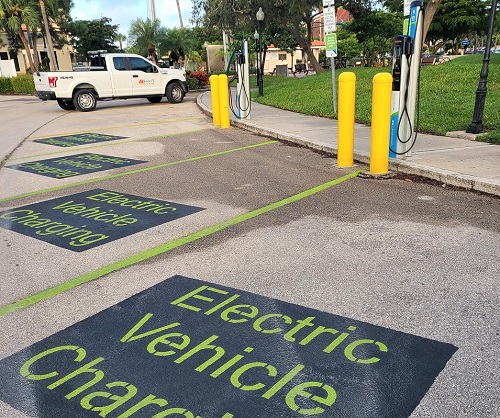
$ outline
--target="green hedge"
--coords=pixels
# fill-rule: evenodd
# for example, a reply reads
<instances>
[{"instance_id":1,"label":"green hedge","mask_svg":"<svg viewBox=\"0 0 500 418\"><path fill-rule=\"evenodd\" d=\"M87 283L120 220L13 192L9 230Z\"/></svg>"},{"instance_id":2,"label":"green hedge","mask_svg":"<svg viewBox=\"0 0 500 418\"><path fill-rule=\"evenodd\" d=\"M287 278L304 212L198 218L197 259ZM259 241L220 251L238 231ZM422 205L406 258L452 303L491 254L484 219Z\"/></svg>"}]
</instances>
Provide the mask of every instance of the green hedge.
<instances>
[{"instance_id":1,"label":"green hedge","mask_svg":"<svg viewBox=\"0 0 500 418\"><path fill-rule=\"evenodd\" d=\"M12 94L12 93L33 95L35 92L33 78L33 76L29 74L19 76L10 78L0 77L0 94Z\"/></svg>"},{"instance_id":2,"label":"green hedge","mask_svg":"<svg viewBox=\"0 0 500 418\"><path fill-rule=\"evenodd\" d=\"M11 78L0 77L0 93L14 93L13 84L12 86Z\"/></svg>"}]
</instances>

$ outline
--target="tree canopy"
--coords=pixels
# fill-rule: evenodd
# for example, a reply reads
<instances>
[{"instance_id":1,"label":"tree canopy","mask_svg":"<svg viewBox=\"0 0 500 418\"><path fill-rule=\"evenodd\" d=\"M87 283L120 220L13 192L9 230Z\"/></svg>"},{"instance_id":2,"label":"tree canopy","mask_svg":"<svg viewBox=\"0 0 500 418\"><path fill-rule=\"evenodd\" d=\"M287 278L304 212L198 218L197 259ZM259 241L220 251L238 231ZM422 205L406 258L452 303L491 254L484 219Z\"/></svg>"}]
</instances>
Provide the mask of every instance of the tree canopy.
<instances>
[{"instance_id":1,"label":"tree canopy","mask_svg":"<svg viewBox=\"0 0 500 418\"><path fill-rule=\"evenodd\" d=\"M78 55L84 60L87 56L87 52L93 50L106 50L109 52L118 52L118 49L114 43L114 42L118 35L118 25L111 25L111 18L103 17L102 18L89 21L85 20L78 20L68 23L67 28L72 36L72 43Z\"/></svg>"},{"instance_id":2,"label":"tree canopy","mask_svg":"<svg viewBox=\"0 0 500 418\"><path fill-rule=\"evenodd\" d=\"M473 34L483 35L486 34L488 23L488 6L492 3L488 0L441 0L441 4L435 14L427 35L427 40L432 42L436 45L441 45L447 41L458 43L460 40Z\"/></svg>"},{"instance_id":3,"label":"tree canopy","mask_svg":"<svg viewBox=\"0 0 500 418\"><path fill-rule=\"evenodd\" d=\"M261 0L193 0L193 21L197 24L214 27L234 33L242 32L253 34L255 29L259 26L256 16L257 11L261 6L266 14L262 25L265 32L270 36L287 33L293 36L297 45L307 54L308 59L318 73L323 71L310 49L313 38L312 24L315 17L322 12L322 0L269 0L265 2ZM336 2L336 7L343 6L349 10L354 17L359 16L373 8L377 2L376 0L341 0ZM272 27L272 33L268 32ZM302 31L305 26L306 32Z\"/></svg>"},{"instance_id":4,"label":"tree canopy","mask_svg":"<svg viewBox=\"0 0 500 418\"><path fill-rule=\"evenodd\" d=\"M34 2L29 0L0 0L0 25L9 33L21 41L25 50L29 51L30 49L28 41L24 35L23 30L23 25L30 29L34 28L36 34L37 28L41 21L40 13ZM35 72L37 66L34 62L30 54L28 54L28 59L31 71Z\"/></svg>"},{"instance_id":5,"label":"tree canopy","mask_svg":"<svg viewBox=\"0 0 500 418\"><path fill-rule=\"evenodd\" d=\"M50 38L57 46L61 46L67 42L59 28L62 28L69 18L69 12L71 5L71 0L0 0L0 30L6 31L9 44L9 50L13 52L17 52L21 46L26 50L30 50L30 43L34 52L33 56L27 55L31 71L33 72L39 69L39 63L37 47L37 39L50 32ZM42 17L42 7L44 8L48 19L48 32L46 29Z\"/></svg>"}]
</instances>

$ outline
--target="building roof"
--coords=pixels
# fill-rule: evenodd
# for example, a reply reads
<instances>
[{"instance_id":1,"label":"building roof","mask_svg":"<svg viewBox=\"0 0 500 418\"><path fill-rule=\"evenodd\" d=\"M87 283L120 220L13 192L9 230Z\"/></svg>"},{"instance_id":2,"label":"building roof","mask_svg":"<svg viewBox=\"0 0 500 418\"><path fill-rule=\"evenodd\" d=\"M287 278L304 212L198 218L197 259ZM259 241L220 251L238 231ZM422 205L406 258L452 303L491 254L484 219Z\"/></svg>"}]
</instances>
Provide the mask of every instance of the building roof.
<instances>
[{"instance_id":1,"label":"building roof","mask_svg":"<svg viewBox=\"0 0 500 418\"><path fill-rule=\"evenodd\" d=\"M311 42L311 46L314 47L326 46L326 43L323 41L318 40L314 40Z\"/></svg>"}]
</instances>

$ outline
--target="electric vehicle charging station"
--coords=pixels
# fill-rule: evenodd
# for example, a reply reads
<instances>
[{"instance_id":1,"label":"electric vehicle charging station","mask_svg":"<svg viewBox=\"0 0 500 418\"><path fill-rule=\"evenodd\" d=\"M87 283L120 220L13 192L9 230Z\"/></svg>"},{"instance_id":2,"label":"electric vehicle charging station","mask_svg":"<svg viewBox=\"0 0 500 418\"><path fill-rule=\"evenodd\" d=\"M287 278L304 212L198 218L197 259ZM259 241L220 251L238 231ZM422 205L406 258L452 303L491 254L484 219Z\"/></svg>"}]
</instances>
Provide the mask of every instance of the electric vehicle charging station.
<instances>
[{"instance_id":1,"label":"electric vehicle charging station","mask_svg":"<svg viewBox=\"0 0 500 418\"><path fill-rule=\"evenodd\" d=\"M390 135L390 146L389 157L394 158L403 158L411 155L411 150L415 142L416 136L414 136L415 127L414 126L420 66L420 60L422 45L423 9L423 0L414 0L408 5L406 1L404 14L410 18L404 26L405 34L397 36L394 41L392 70L393 76Z\"/></svg>"},{"instance_id":2,"label":"electric vehicle charging station","mask_svg":"<svg viewBox=\"0 0 500 418\"><path fill-rule=\"evenodd\" d=\"M250 97L250 88L249 75L248 42L245 37L242 42L242 48L240 53L236 55L236 68L237 76L236 99L236 112L232 111L238 119L249 119L250 117L251 104Z\"/></svg>"}]
</instances>

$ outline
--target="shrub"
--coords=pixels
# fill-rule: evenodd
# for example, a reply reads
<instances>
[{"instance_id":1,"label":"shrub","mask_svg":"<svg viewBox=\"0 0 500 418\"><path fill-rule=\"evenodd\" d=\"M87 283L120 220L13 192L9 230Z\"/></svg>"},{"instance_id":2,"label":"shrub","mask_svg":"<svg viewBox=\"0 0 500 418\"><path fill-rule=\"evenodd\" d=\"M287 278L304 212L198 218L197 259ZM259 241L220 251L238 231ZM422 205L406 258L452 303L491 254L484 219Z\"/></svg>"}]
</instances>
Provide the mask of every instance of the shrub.
<instances>
[{"instance_id":1,"label":"shrub","mask_svg":"<svg viewBox=\"0 0 500 418\"><path fill-rule=\"evenodd\" d=\"M22 76L13 77L11 80L14 92L16 93L33 95L35 92L33 77L32 75L27 74Z\"/></svg>"},{"instance_id":2,"label":"shrub","mask_svg":"<svg viewBox=\"0 0 500 418\"><path fill-rule=\"evenodd\" d=\"M13 79L5 77L0 77L0 93L13 93L14 91L13 86L11 80Z\"/></svg>"},{"instance_id":3,"label":"shrub","mask_svg":"<svg viewBox=\"0 0 500 418\"><path fill-rule=\"evenodd\" d=\"M199 89L200 87L198 80L194 78L187 76L188 87L190 91Z\"/></svg>"},{"instance_id":4,"label":"shrub","mask_svg":"<svg viewBox=\"0 0 500 418\"><path fill-rule=\"evenodd\" d=\"M194 79L192 80L196 80L196 86L198 86L194 88L201 88L206 87L209 83L209 77L207 73L203 71L193 71L188 74L188 76L189 80ZM189 86L191 89L191 82L189 82ZM195 85L194 81L192 85Z\"/></svg>"},{"instance_id":5,"label":"shrub","mask_svg":"<svg viewBox=\"0 0 500 418\"><path fill-rule=\"evenodd\" d=\"M35 91L34 86L33 78L31 74L27 74L9 78L5 77L0 77L0 93L9 94L15 93L24 94L28 94L33 95Z\"/></svg>"}]
</instances>

